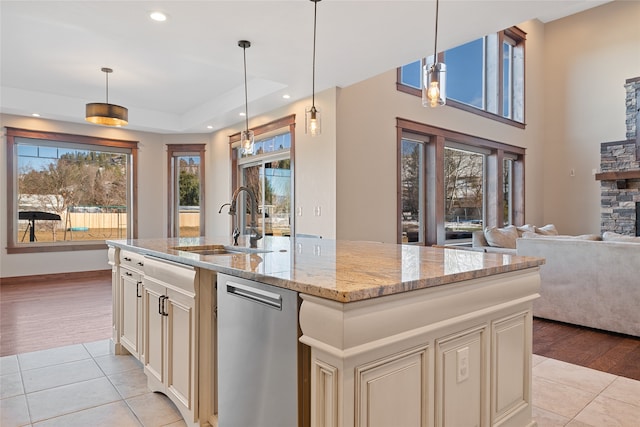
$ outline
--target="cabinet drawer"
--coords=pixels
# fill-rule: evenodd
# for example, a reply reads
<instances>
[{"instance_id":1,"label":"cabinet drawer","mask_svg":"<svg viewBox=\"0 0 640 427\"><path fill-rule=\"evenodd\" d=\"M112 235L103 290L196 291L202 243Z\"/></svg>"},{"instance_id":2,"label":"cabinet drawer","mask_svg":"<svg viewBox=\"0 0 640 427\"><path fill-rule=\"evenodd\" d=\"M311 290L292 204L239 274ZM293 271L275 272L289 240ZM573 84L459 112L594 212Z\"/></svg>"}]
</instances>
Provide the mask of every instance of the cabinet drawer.
<instances>
[{"instance_id":1,"label":"cabinet drawer","mask_svg":"<svg viewBox=\"0 0 640 427\"><path fill-rule=\"evenodd\" d=\"M144 260L144 255L124 250L120 250L120 265L143 274Z\"/></svg>"}]
</instances>

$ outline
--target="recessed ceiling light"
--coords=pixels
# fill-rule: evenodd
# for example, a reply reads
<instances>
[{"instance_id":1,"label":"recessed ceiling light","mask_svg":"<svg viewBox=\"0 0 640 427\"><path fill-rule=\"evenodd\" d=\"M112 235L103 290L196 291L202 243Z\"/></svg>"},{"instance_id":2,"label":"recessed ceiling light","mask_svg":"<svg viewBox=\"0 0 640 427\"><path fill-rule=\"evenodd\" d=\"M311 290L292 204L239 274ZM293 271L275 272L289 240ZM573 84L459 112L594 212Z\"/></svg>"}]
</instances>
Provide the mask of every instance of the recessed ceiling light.
<instances>
[{"instance_id":1,"label":"recessed ceiling light","mask_svg":"<svg viewBox=\"0 0 640 427\"><path fill-rule=\"evenodd\" d=\"M167 20L167 16L163 12L155 11L153 12L151 12L150 15L149 15L152 20L159 22L163 22Z\"/></svg>"},{"instance_id":2,"label":"recessed ceiling light","mask_svg":"<svg viewBox=\"0 0 640 427\"><path fill-rule=\"evenodd\" d=\"M284 99L290 99L290 95L289 94L285 94L281 97Z\"/></svg>"},{"instance_id":3,"label":"recessed ceiling light","mask_svg":"<svg viewBox=\"0 0 640 427\"><path fill-rule=\"evenodd\" d=\"M38 113L32 113L32 116L35 117L40 117L40 114Z\"/></svg>"},{"instance_id":4,"label":"recessed ceiling light","mask_svg":"<svg viewBox=\"0 0 640 427\"><path fill-rule=\"evenodd\" d=\"M208 129L213 129L213 126L212 125L208 125L207 128Z\"/></svg>"},{"instance_id":5,"label":"recessed ceiling light","mask_svg":"<svg viewBox=\"0 0 640 427\"><path fill-rule=\"evenodd\" d=\"M246 115L245 112L240 112L239 115L244 117Z\"/></svg>"}]
</instances>

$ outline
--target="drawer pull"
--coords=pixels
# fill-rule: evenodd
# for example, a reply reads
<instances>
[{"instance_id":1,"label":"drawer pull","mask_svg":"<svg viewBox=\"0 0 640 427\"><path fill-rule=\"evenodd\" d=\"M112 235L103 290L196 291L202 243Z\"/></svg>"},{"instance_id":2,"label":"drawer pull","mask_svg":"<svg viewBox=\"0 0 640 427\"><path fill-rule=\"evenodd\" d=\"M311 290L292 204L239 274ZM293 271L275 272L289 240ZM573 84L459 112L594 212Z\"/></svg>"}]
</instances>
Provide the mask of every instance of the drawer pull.
<instances>
[{"instance_id":1,"label":"drawer pull","mask_svg":"<svg viewBox=\"0 0 640 427\"><path fill-rule=\"evenodd\" d=\"M125 275L131 277L133 276L133 274L129 272L125 272Z\"/></svg>"},{"instance_id":2,"label":"drawer pull","mask_svg":"<svg viewBox=\"0 0 640 427\"><path fill-rule=\"evenodd\" d=\"M144 266L144 263L141 261L137 263L139 266Z\"/></svg>"},{"instance_id":3,"label":"drawer pull","mask_svg":"<svg viewBox=\"0 0 640 427\"><path fill-rule=\"evenodd\" d=\"M128 257L124 257L123 259L128 262L131 262L132 260L132 259Z\"/></svg>"}]
</instances>

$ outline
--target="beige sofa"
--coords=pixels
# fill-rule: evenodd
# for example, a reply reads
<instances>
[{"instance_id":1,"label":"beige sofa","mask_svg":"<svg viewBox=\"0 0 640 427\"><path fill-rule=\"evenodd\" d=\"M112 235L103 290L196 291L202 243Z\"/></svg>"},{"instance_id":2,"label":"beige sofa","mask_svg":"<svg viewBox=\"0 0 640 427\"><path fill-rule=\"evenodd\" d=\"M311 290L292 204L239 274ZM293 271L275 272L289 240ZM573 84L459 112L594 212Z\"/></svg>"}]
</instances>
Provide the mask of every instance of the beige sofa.
<instances>
[{"instance_id":1,"label":"beige sofa","mask_svg":"<svg viewBox=\"0 0 640 427\"><path fill-rule=\"evenodd\" d=\"M633 243L631 239L623 239L628 241L594 241L571 238L543 237L545 238L521 238L516 241L517 255L541 257L546 258L546 263L540 267L541 283L541 297L534 302L534 316L615 332L636 336L640 336L640 242ZM604 239L608 240L605 232Z\"/></svg>"}]
</instances>

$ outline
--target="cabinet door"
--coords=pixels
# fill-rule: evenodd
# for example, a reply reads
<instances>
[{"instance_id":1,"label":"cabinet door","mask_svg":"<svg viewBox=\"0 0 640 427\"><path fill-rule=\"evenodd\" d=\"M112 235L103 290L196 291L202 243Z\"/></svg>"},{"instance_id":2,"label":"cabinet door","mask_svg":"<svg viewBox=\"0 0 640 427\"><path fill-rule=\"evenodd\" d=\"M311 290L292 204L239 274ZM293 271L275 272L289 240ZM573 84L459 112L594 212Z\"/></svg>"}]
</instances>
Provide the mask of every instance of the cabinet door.
<instances>
[{"instance_id":1,"label":"cabinet door","mask_svg":"<svg viewBox=\"0 0 640 427\"><path fill-rule=\"evenodd\" d=\"M156 283L151 279L145 277L144 282L144 289L143 293L144 297L143 307L144 317L144 336L145 372L159 383L164 383L165 353L165 323L163 312L164 307L166 307L165 287Z\"/></svg>"},{"instance_id":2,"label":"cabinet door","mask_svg":"<svg viewBox=\"0 0 640 427\"><path fill-rule=\"evenodd\" d=\"M119 294L120 298L121 333L120 340L121 344L135 357L140 359L141 353L140 328L141 314L139 311L142 294L142 281L139 273L133 272L125 268L121 267L119 281L120 290Z\"/></svg>"},{"instance_id":3,"label":"cabinet door","mask_svg":"<svg viewBox=\"0 0 640 427\"><path fill-rule=\"evenodd\" d=\"M194 411L193 404L196 392L195 383L195 376L196 348L195 300L192 296L186 295L168 288L166 296L170 297L166 300L167 322L167 365L166 380L167 392L172 394L188 409Z\"/></svg>"}]
</instances>

